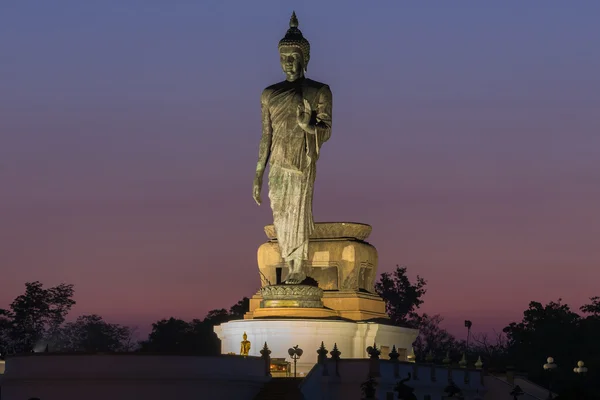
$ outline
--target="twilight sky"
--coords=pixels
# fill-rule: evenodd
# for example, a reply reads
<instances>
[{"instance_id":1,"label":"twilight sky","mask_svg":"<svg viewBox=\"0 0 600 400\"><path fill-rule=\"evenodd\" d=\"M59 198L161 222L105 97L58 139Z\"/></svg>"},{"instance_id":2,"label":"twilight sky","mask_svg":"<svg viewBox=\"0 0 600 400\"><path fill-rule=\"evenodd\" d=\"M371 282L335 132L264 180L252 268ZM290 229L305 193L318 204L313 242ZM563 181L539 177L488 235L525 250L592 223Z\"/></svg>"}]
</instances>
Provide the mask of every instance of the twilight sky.
<instances>
[{"instance_id":1,"label":"twilight sky","mask_svg":"<svg viewBox=\"0 0 600 400\"><path fill-rule=\"evenodd\" d=\"M250 195L260 136L260 94L263 88L284 78L278 64L277 43L286 31L291 11L296 10L302 30L313 46L308 76L330 84L334 95L333 136L322 150L317 179L314 210L316 221L357 221L374 226L369 241L379 249L379 273L403 264L429 281L423 311L443 314L447 328L462 335L463 319L472 319L474 332L499 329L521 316L529 301L563 300L576 308L600 292L600 3L596 0L527 2L508 0L491 4L479 2L178 0L29 1L1 0L0 13L0 308L22 292L26 281L39 280L46 284L75 283L77 305L71 314L98 313L111 322L134 324L146 332L150 323L164 317L201 318L212 308L228 307L244 296L251 296L259 286L255 251L266 238L261 228L272 221L268 201L258 208Z\"/></svg>"}]
</instances>

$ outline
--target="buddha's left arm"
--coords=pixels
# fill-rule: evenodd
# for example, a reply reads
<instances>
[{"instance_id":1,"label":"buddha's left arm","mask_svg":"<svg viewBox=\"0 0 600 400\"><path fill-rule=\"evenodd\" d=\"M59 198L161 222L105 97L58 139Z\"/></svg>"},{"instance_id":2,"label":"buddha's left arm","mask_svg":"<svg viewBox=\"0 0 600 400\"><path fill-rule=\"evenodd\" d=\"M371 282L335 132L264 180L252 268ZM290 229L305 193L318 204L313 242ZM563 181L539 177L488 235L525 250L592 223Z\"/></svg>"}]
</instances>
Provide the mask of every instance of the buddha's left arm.
<instances>
[{"instance_id":1,"label":"buddha's left arm","mask_svg":"<svg viewBox=\"0 0 600 400\"><path fill-rule=\"evenodd\" d=\"M316 119L315 126L316 133L319 145L323 143L329 139L331 135L332 121L332 93L328 85L324 85L320 90L317 99Z\"/></svg>"}]
</instances>

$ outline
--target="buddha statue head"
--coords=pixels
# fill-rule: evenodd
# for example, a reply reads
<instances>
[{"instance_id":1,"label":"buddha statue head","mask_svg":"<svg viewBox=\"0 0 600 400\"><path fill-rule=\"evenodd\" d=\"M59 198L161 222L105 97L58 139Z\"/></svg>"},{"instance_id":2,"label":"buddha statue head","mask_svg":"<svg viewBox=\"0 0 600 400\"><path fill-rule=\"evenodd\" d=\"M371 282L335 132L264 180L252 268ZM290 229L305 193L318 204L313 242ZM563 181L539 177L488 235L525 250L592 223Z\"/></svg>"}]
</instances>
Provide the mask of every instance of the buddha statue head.
<instances>
[{"instance_id":1,"label":"buddha statue head","mask_svg":"<svg viewBox=\"0 0 600 400\"><path fill-rule=\"evenodd\" d=\"M283 71L286 75L286 80L291 82L303 77L307 69L307 65L310 59L310 43L303 37L302 33L298 28L298 19L293 11L289 25L290 26L283 39L280 40L278 46L280 57L280 61Z\"/></svg>"}]
</instances>

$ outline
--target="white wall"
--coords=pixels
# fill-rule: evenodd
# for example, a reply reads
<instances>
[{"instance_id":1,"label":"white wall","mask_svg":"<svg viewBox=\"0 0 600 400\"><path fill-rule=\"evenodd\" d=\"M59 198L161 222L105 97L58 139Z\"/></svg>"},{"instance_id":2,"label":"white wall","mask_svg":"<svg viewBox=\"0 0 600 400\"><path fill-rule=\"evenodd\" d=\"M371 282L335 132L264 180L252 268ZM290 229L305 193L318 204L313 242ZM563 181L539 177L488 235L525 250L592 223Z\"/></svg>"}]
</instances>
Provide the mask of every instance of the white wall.
<instances>
[{"instance_id":1,"label":"white wall","mask_svg":"<svg viewBox=\"0 0 600 400\"><path fill-rule=\"evenodd\" d=\"M366 347L372 346L374 341L379 346L388 346L391 350L392 344L399 348L410 349L418 334L418 330L367 322L359 322L339 320L283 319L271 320L260 319L230 321L214 328L221 342L221 354L232 352L239 354L242 336L245 331L251 344L250 356L260 356L260 352L266 341L270 350L272 358L285 358L289 361L288 349L296 345L303 349L304 353L298 361L298 373L308 373L313 367L317 361L317 350L323 341L327 350L332 351L335 342L342 354L342 358L367 358ZM386 353L382 358L388 358Z\"/></svg>"}]
</instances>

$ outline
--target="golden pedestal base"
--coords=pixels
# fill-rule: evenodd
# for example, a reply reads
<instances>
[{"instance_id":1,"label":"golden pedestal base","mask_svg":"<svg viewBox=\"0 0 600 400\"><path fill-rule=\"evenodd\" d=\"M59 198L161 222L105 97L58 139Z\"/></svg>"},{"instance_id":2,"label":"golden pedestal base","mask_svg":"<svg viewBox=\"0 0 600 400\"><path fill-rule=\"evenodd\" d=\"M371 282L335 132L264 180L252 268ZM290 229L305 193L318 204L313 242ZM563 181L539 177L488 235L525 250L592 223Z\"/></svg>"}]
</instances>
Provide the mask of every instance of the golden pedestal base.
<instances>
[{"instance_id":1,"label":"golden pedestal base","mask_svg":"<svg viewBox=\"0 0 600 400\"><path fill-rule=\"evenodd\" d=\"M361 321L378 318L388 319L388 315L386 314L385 303L377 294L352 291L332 291L330 292L325 292L322 300L324 307L334 310L338 313L340 317L356 321Z\"/></svg>"},{"instance_id":2,"label":"golden pedestal base","mask_svg":"<svg viewBox=\"0 0 600 400\"><path fill-rule=\"evenodd\" d=\"M364 224L342 223L316 223L315 231L309 242L308 249L308 258L304 265L306 274L317 281L321 289L328 291L336 290L373 291L376 278L378 256L376 248L363 240L370 233L371 227ZM271 232L269 241L261 245L258 250L257 258L261 279L261 286L269 286L285 281L289 271L287 266L281 256L278 244ZM366 230L359 236L354 230ZM264 229L269 232L273 226L268 226Z\"/></svg>"},{"instance_id":3,"label":"golden pedestal base","mask_svg":"<svg viewBox=\"0 0 600 400\"><path fill-rule=\"evenodd\" d=\"M385 311L385 302L378 296L374 294L352 291L325 291L322 298L324 308L299 308L293 307L261 308L260 305L263 299L259 292L250 299L250 308L248 313L243 318L248 319L270 317L293 317L320 318L337 317L357 321L362 321L382 318L387 320L388 317Z\"/></svg>"},{"instance_id":4,"label":"golden pedestal base","mask_svg":"<svg viewBox=\"0 0 600 400\"><path fill-rule=\"evenodd\" d=\"M347 222L315 223L315 230L310 238L308 249L308 259L305 266L307 276L313 278L323 292L319 299L312 296L295 293L289 296L281 295L277 292L288 288L283 283L288 273L288 269L280 254L274 226L269 224L264 230L270 240L259 247L258 254L258 263L261 274L261 290L250 299L250 309L244 318L249 319L269 317L288 317L321 318L335 317L355 321L364 321L376 319L387 319L385 303L379 296L373 293L377 269L377 249L365 241L371 232L371 227L366 224ZM271 292L277 295L272 298ZM265 298L260 294L265 292Z\"/></svg>"},{"instance_id":5,"label":"golden pedestal base","mask_svg":"<svg viewBox=\"0 0 600 400\"><path fill-rule=\"evenodd\" d=\"M258 308L251 312L247 313L244 317L246 319L255 319L275 317L280 318L306 318L311 319L318 318L322 319L339 317L335 311L325 308L307 308L285 307L276 308L274 307L269 308Z\"/></svg>"}]
</instances>

